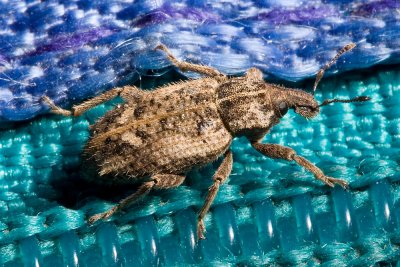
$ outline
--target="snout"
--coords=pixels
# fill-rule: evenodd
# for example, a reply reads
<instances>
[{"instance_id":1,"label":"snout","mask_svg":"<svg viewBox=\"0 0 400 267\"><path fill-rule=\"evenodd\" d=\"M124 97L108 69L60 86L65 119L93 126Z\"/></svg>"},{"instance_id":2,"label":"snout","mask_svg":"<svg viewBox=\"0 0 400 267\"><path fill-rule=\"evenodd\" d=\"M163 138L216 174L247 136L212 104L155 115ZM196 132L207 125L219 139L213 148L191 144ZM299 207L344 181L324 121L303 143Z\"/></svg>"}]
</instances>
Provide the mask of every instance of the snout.
<instances>
[{"instance_id":1,"label":"snout","mask_svg":"<svg viewBox=\"0 0 400 267\"><path fill-rule=\"evenodd\" d=\"M294 111L298 114L306 118L312 118L318 115L318 114L320 110L318 106L312 107L314 106L296 106L298 107L294 107Z\"/></svg>"},{"instance_id":2,"label":"snout","mask_svg":"<svg viewBox=\"0 0 400 267\"><path fill-rule=\"evenodd\" d=\"M315 99L314 96L302 90L294 89L290 89L292 90L288 90L288 94L287 98L289 103L290 108L291 108L298 114L306 118L310 118L314 117L318 114L320 110L318 104Z\"/></svg>"}]
</instances>

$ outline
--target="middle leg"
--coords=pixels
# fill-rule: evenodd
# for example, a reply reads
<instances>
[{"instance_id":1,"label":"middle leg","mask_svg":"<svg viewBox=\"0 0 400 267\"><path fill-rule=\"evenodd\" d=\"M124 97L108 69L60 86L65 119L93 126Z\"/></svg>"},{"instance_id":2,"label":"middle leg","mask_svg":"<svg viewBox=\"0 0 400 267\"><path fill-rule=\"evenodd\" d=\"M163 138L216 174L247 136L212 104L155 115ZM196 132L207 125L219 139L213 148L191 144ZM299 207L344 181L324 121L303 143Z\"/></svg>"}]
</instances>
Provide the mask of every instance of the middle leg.
<instances>
[{"instance_id":1,"label":"middle leg","mask_svg":"<svg viewBox=\"0 0 400 267\"><path fill-rule=\"evenodd\" d=\"M215 198L220 186L229 176L231 172L232 168L233 160L232 153L229 149L225 154L225 157L213 177L214 182L210 188L209 188L207 196L205 201L198 215L197 229L197 233L198 239L204 239L205 226L204 225L203 219L207 213L212 203Z\"/></svg>"}]
</instances>

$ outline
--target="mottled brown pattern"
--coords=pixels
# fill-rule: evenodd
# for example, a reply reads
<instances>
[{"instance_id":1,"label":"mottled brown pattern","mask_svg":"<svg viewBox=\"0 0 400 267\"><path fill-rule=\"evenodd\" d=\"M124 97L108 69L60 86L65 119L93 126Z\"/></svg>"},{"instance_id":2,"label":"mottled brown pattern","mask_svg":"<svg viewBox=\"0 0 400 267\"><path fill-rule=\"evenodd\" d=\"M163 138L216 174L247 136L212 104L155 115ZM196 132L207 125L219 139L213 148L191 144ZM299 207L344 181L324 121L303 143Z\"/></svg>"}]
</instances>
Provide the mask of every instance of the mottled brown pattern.
<instances>
[{"instance_id":1,"label":"mottled brown pattern","mask_svg":"<svg viewBox=\"0 0 400 267\"><path fill-rule=\"evenodd\" d=\"M129 102L116 108L108 113L92 127L93 137L87 145L86 153L92 157L100 168L99 173L103 175L110 174L114 176L125 176L133 179L158 173L184 173L194 166L204 165L215 160L228 149L233 136L225 129L217 109L215 90L218 86L218 82L210 78L168 85L152 92L144 93L134 101Z\"/></svg>"},{"instance_id":2,"label":"mottled brown pattern","mask_svg":"<svg viewBox=\"0 0 400 267\"><path fill-rule=\"evenodd\" d=\"M287 101L286 94L289 90L285 89L285 94L282 93L282 88L275 85L267 84L262 81L247 80L245 75L245 78L232 79L220 86L217 90L218 101L221 116L227 128L236 136L246 136L251 140L259 140L268 132L270 128L278 123L281 115L277 104L283 101Z\"/></svg>"}]
</instances>

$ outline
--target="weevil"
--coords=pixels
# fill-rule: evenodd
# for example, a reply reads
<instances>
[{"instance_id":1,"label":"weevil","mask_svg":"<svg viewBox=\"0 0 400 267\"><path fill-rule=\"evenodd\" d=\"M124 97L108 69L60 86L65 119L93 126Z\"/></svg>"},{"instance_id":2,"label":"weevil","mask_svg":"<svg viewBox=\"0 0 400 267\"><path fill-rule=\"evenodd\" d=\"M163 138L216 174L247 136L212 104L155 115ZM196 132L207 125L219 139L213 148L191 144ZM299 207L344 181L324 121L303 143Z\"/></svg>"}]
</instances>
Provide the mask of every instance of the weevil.
<instances>
[{"instance_id":1,"label":"weevil","mask_svg":"<svg viewBox=\"0 0 400 267\"><path fill-rule=\"evenodd\" d=\"M332 187L336 184L346 188L347 181L327 176L315 165L295 152L292 148L276 144L261 143L262 138L270 131L290 109L305 118L315 117L320 111L320 107L335 102L360 102L369 100L369 97L362 96L351 99L342 100L338 99L326 100L319 105L314 97L314 93L325 71L344 53L354 48L355 44L351 43L342 48L331 61L318 72L311 95L303 90L288 88L265 82L261 70L252 67L242 77L228 77L212 67L179 61L164 45L157 46L176 67L182 71L190 71L202 74L203 78L185 81L167 85L152 91L143 91L133 86L118 87L73 107L71 111L57 107L46 95L43 99L50 107L53 113L69 116L78 116L95 106L119 96L124 100L124 104L111 110L91 126L91 137L85 147L85 151L98 168L99 178L110 179L117 183L124 181L140 183L138 190L107 211L89 217L89 222L93 223L100 219L107 219L116 212L149 193L152 189L167 189L179 186L185 179L186 173L194 167L206 165L222 157L222 161L212 178L213 182L209 189L204 203L197 216L197 234L200 239L204 238L205 229L203 219L210 207L221 185L226 181L232 170L233 159L230 147L232 141L235 137L244 136L250 141L252 147L267 157L295 162L309 171L319 180Z\"/></svg>"}]
</instances>

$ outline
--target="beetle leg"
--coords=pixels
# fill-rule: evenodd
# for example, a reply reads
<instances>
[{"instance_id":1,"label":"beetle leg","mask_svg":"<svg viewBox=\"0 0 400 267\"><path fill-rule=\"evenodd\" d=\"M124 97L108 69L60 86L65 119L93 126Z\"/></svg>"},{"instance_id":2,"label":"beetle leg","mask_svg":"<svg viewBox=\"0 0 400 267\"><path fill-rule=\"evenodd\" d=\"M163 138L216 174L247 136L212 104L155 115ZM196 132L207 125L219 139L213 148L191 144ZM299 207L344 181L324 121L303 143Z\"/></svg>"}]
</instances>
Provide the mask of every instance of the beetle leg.
<instances>
[{"instance_id":1,"label":"beetle leg","mask_svg":"<svg viewBox=\"0 0 400 267\"><path fill-rule=\"evenodd\" d=\"M264 155L272 158L279 159L283 159L289 161L294 161L301 166L305 168L314 174L315 178L323 182L329 186L333 188L335 184L338 184L344 188L347 188L348 184L347 182L343 180L330 177L325 175L322 170L306 159L302 157L297 155L295 151L291 148L283 146L276 144L262 144L257 142L253 142L252 145L255 149Z\"/></svg>"},{"instance_id":2,"label":"beetle leg","mask_svg":"<svg viewBox=\"0 0 400 267\"><path fill-rule=\"evenodd\" d=\"M204 239L205 226L204 225L203 219L208 211L212 203L215 198L220 186L227 178L231 173L233 161L232 153L229 149L225 154L225 157L213 177L214 182L210 188L209 188L207 196L203 205L198 215L197 229L197 233L198 239Z\"/></svg>"},{"instance_id":3,"label":"beetle leg","mask_svg":"<svg viewBox=\"0 0 400 267\"><path fill-rule=\"evenodd\" d=\"M78 105L74 105L71 111L69 110L63 109L55 105L49 97L45 96L41 99L51 107L51 112L57 114L67 116L79 116L83 113L92 108L96 106L112 99L116 97L121 95L123 97L126 95L132 95L132 90L134 94L138 94L142 93L137 87L133 86L126 86L122 87L118 87L108 91L100 95L86 101Z\"/></svg>"},{"instance_id":4,"label":"beetle leg","mask_svg":"<svg viewBox=\"0 0 400 267\"><path fill-rule=\"evenodd\" d=\"M227 77L223 74L214 68L207 66L185 62L180 61L173 56L173 55L165 45L161 44L154 49L158 49L164 51L167 55L168 59L178 68L182 71L190 71L197 72L201 74L215 78L222 81L226 79Z\"/></svg>"},{"instance_id":5,"label":"beetle leg","mask_svg":"<svg viewBox=\"0 0 400 267\"><path fill-rule=\"evenodd\" d=\"M126 198L122 200L116 205L110 209L105 212L93 215L88 220L89 223L92 224L100 219L107 219L113 215L116 212L120 210L138 200L146 195L153 189L166 189L176 187L180 185L184 181L185 177L184 175L164 174L157 174L152 176L150 181L144 183L140 186L136 192Z\"/></svg>"}]
</instances>

